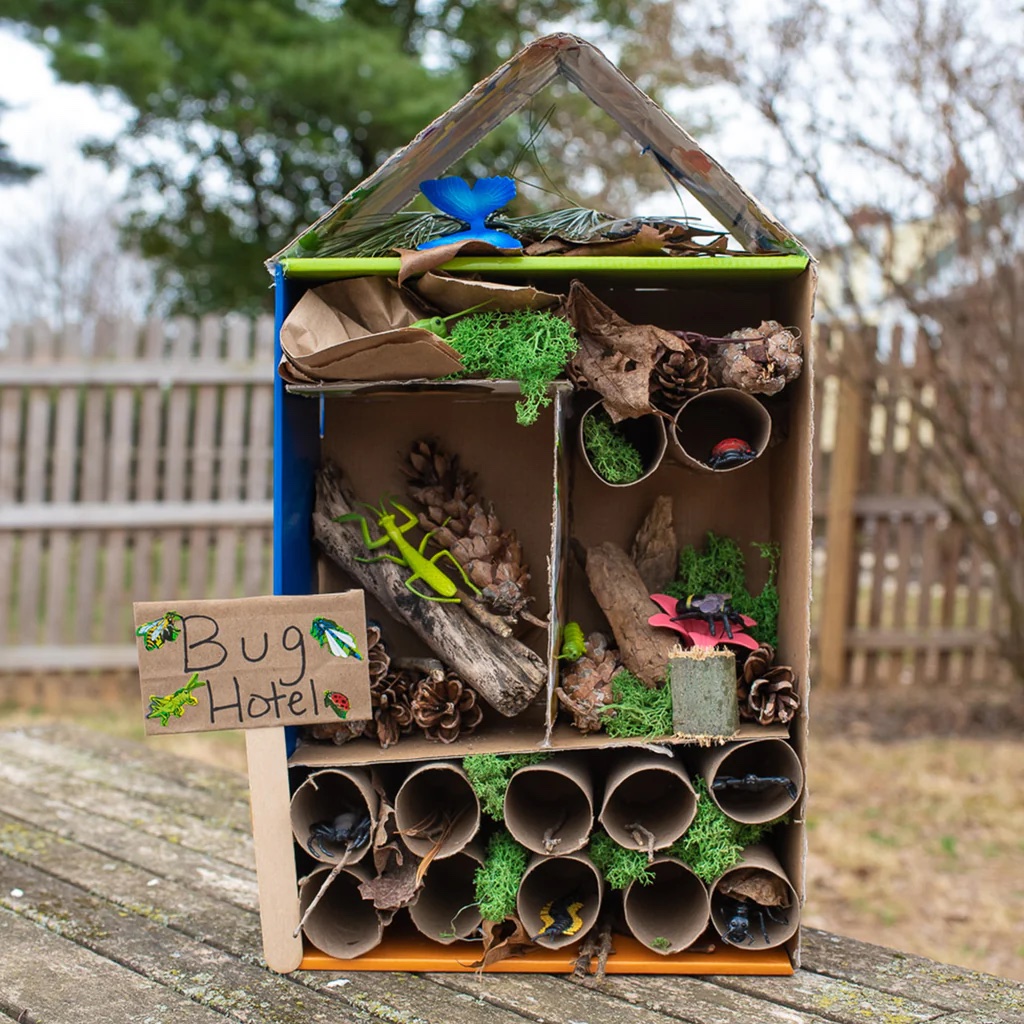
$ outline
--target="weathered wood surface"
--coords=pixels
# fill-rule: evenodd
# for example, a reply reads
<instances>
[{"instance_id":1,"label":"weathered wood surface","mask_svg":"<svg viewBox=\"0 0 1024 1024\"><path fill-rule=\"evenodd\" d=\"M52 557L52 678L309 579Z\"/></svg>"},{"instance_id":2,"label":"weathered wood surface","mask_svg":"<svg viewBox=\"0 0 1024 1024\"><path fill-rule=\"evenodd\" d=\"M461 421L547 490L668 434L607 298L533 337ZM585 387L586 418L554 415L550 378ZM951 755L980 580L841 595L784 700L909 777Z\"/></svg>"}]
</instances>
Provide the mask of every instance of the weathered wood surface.
<instances>
[{"instance_id":1,"label":"weathered wood surface","mask_svg":"<svg viewBox=\"0 0 1024 1024\"><path fill-rule=\"evenodd\" d=\"M418 1024L585 1021L589 1024L805 1024L883 1022L890 1024L1007 1024L1024 1020L1024 985L813 930L805 931L804 967L792 978L611 977L597 987L583 987L561 977L529 975L434 975L301 972L281 977L263 967L244 776L182 760L145 746L61 725L0 731L0 1021L117 1024L136 1022L290 1024L390 1021Z\"/></svg>"}]
</instances>

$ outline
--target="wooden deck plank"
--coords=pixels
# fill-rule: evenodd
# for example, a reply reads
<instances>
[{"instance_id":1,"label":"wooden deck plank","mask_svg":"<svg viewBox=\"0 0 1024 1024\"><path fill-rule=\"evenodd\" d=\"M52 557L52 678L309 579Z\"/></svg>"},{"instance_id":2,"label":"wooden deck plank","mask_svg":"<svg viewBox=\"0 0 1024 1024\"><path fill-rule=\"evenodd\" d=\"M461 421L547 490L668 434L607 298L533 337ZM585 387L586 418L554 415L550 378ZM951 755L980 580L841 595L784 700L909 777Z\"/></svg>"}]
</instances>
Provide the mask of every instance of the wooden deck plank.
<instances>
[{"instance_id":1,"label":"wooden deck plank","mask_svg":"<svg viewBox=\"0 0 1024 1024\"><path fill-rule=\"evenodd\" d=\"M248 910L256 910L258 904L255 872L235 866L154 836L141 834L129 824L118 822L97 813L72 807L49 795L12 785L3 787L2 809L13 818L41 829L50 830L150 872L150 876L170 879Z\"/></svg>"},{"instance_id":2,"label":"wooden deck plank","mask_svg":"<svg viewBox=\"0 0 1024 1024\"><path fill-rule=\"evenodd\" d=\"M0 757L9 758L22 763L29 762L74 775L79 782L99 788L98 793L111 789L136 799L147 801L172 814L187 814L208 823L212 828L242 834L247 845L250 835L248 802L244 797L226 800L218 795L191 787L173 774L160 774L135 768L131 771L115 770L109 762L83 750L63 745L53 745L25 732L9 731L0 734Z\"/></svg>"},{"instance_id":3,"label":"wooden deck plank","mask_svg":"<svg viewBox=\"0 0 1024 1024\"><path fill-rule=\"evenodd\" d=\"M3 950L3 994L5 1011L23 1024L100 1024L129 1024L134 1021L147 1024L224 1024L225 1017L167 989L102 956L87 950L41 926L20 918L6 909L0 909L0 946Z\"/></svg>"},{"instance_id":4,"label":"wooden deck plank","mask_svg":"<svg viewBox=\"0 0 1024 1024\"><path fill-rule=\"evenodd\" d=\"M802 933L804 967L814 972L910 998L919 998L926 993L929 1002L951 1012L968 1007L994 1015L994 1019L1020 1024L1024 1019L1024 984L956 966L937 963L925 958L835 935L817 929L805 928Z\"/></svg>"},{"instance_id":5,"label":"wooden deck plank","mask_svg":"<svg viewBox=\"0 0 1024 1024\"><path fill-rule=\"evenodd\" d=\"M97 788L95 784L81 779L57 766L50 766L37 761L0 758L0 780L41 795L59 793L62 804L70 808L97 814L130 827L140 834L140 839L160 838L178 847L192 850L244 869L252 864L252 837L239 832L227 832L217 825L188 813L161 806L110 787Z\"/></svg>"},{"instance_id":6,"label":"wooden deck plank","mask_svg":"<svg viewBox=\"0 0 1024 1024\"><path fill-rule=\"evenodd\" d=\"M28 727L17 731L70 754L75 751L87 753L110 766L112 772L126 775L157 776L167 778L177 778L182 775L183 764L200 769L190 771L184 783L189 790L209 793L219 800L243 804L248 809L248 782L244 774L217 766L185 761L179 756L171 754L160 748L157 742L149 741L144 743L77 727L71 724L58 722L40 726Z\"/></svg>"},{"instance_id":7,"label":"wooden deck plank","mask_svg":"<svg viewBox=\"0 0 1024 1024\"><path fill-rule=\"evenodd\" d=\"M129 969L141 978L161 986L167 991L233 1020L250 1024L263 1024L268 1020L267 1007L273 1007L273 1024L337 1024L340 1002L330 991L320 993L284 976L275 974L144 917L125 914L98 897L26 865L19 865L10 873L11 881L24 894L17 898L0 893L0 903L9 910L92 953Z\"/></svg>"},{"instance_id":8,"label":"wooden deck plank","mask_svg":"<svg viewBox=\"0 0 1024 1024\"><path fill-rule=\"evenodd\" d=\"M890 1024L909 1024L932 1020L946 1011L925 1001L928 993L922 992L914 999L814 973L805 969L786 979L773 978L723 977L714 979L717 985L796 1009L813 1013L840 1024L861 1024L866 1019L884 1020Z\"/></svg>"}]
</instances>

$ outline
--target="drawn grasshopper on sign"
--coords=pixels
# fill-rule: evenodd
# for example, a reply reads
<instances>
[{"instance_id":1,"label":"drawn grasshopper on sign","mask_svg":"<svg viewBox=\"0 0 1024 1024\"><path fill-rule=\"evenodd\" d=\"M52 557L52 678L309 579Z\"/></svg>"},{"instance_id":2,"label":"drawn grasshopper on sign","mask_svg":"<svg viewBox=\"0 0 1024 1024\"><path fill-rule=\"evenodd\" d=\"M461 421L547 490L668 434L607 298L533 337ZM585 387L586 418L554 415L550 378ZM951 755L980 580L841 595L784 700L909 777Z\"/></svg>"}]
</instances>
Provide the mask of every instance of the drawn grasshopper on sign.
<instances>
[{"instance_id":1,"label":"drawn grasshopper on sign","mask_svg":"<svg viewBox=\"0 0 1024 1024\"><path fill-rule=\"evenodd\" d=\"M425 554L425 547L436 530L426 533L417 549L403 535L419 525L417 517L408 509L394 500L385 498L378 507L365 503L359 503L373 512L384 535L375 540L371 537L365 516L355 512L336 517L338 523L354 522L359 524L367 550L375 550L392 543L401 557L385 553L373 558L357 559L361 562L370 563L386 560L413 571L404 586L413 594L427 600L454 603L459 603L458 587L436 564L445 557L452 562L467 587L478 596L481 592L469 579L464 569L447 548L430 557ZM411 585L417 580L422 580L434 593L424 593ZM389 500L392 508L406 517L406 521L398 525L396 513L386 511Z\"/></svg>"}]
</instances>

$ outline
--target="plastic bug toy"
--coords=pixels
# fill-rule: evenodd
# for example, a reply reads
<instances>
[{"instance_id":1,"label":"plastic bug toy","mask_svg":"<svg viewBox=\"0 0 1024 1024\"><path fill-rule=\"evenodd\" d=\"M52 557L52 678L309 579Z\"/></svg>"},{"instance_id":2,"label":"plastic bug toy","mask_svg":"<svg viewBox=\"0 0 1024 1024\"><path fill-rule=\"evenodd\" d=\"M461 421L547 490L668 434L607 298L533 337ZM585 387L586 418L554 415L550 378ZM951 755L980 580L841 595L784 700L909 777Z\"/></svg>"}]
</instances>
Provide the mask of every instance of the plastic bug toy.
<instances>
[{"instance_id":1,"label":"plastic bug toy","mask_svg":"<svg viewBox=\"0 0 1024 1024\"><path fill-rule=\"evenodd\" d=\"M544 926L543 930L534 936L534 940L546 937L571 936L577 933L583 926L583 920L579 913L585 903L574 894L561 897L546 904L541 908L539 915Z\"/></svg>"},{"instance_id":2,"label":"plastic bug toy","mask_svg":"<svg viewBox=\"0 0 1024 1024\"><path fill-rule=\"evenodd\" d=\"M797 787L789 777L779 776L762 776L751 773L740 776L717 776L712 783L712 789L716 791L727 790L735 790L745 793L760 793L774 787L784 787L790 799L795 800L798 794Z\"/></svg>"},{"instance_id":3,"label":"plastic bug toy","mask_svg":"<svg viewBox=\"0 0 1024 1024\"><path fill-rule=\"evenodd\" d=\"M742 616L733 610L730 604L731 594L708 594L700 597L692 594L678 601L675 610L677 614L670 620L674 622L689 618L700 618L706 622L712 637L716 636L715 627L716 620L721 622L728 639L733 639L732 624L743 625Z\"/></svg>"},{"instance_id":4,"label":"plastic bug toy","mask_svg":"<svg viewBox=\"0 0 1024 1024\"><path fill-rule=\"evenodd\" d=\"M744 464L756 458L757 454L748 442L739 438L727 438L718 442L712 447L711 452L706 464L713 469L720 470Z\"/></svg>"},{"instance_id":5,"label":"plastic bug toy","mask_svg":"<svg viewBox=\"0 0 1024 1024\"><path fill-rule=\"evenodd\" d=\"M344 846L344 853L361 848L369 841L371 826L371 818L364 812L350 810L341 813L331 820L315 823L311 826L307 848L314 857L330 859L335 855L327 848L327 844Z\"/></svg>"},{"instance_id":6,"label":"plastic bug toy","mask_svg":"<svg viewBox=\"0 0 1024 1024\"><path fill-rule=\"evenodd\" d=\"M768 929L768 923L773 922L784 925L788 924L788 917L772 907L763 905L753 901L726 899L723 903L723 911L727 914L726 929L721 935L724 940L735 945L753 944L754 936L751 932L751 925L754 921L758 926L765 944L769 945L771 941Z\"/></svg>"},{"instance_id":7,"label":"plastic bug toy","mask_svg":"<svg viewBox=\"0 0 1024 1024\"><path fill-rule=\"evenodd\" d=\"M394 509L406 517L406 521L398 525L396 514L387 512L388 499L384 499L379 507L362 503L374 513L384 535L375 540L371 537L365 516L353 512L335 518L338 523L353 522L359 523L365 545L371 551L392 543L401 556L382 554L374 558L357 560L361 562L371 563L385 560L412 570L412 574L405 582L405 587L413 594L424 599L452 603L460 603L457 586L436 564L445 557L455 566L467 588L479 596L481 592L469 579L464 569L447 548L428 558L424 549L435 531L427 532L417 549L403 535L420 524L415 515L407 508L394 500L390 502ZM434 593L424 593L411 585L415 580L423 580Z\"/></svg>"}]
</instances>

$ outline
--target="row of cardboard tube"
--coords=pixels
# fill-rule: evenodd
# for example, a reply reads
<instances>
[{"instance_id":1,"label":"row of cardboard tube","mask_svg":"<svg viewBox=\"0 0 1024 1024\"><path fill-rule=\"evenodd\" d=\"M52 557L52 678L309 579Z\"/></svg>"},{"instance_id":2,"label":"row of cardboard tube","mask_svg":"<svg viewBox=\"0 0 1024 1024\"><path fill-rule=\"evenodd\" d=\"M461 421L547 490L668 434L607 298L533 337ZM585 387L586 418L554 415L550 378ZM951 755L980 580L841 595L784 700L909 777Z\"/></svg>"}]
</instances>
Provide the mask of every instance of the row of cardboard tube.
<instances>
[{"instance_id":1,"label":"row of cardboard tube","mask_svg":"<svg viewBox=\"0 0 1024 1024\"><path fill-rule=\"evenodd\" d=\"M555 949L580 939L596 924L605 896L605 880L584 851L594 827L596 782L603 791L597 817L607 834L623 848L654 850L652 884L633 884L622 893L624 926L644 945L662 955L681 951L696 942L711 922L725 941L747 948L770 948L786 942L798 927L799 903L793 886L774 853L766 845L748 847L739 863L708 886L683 862L662 852L686 832L696 813L697 797L681 758L648 751L597 751L559 754L546 761L518 769L509 782L504 804L505 824L512 836L533 854L517 893L517 912L528 929L541 930L541 910L558 895L578 893L582 923L571 935L541 936L539 944ZM300 880L300 906L308 939L326 954L347 959L369 951L381 941L385 920L357 887L372 876L367 844L355 851L329 841L309 845L314 824L331 820L340 810L360 808L375 827L381 798L367 769L338 767L313 771L296 790L291 801L291 825L296 842L322 863ZM409 913L415 928L433 941L448 943L474 935L482 920L475 903L474 874L483 860L479 801L461 765L455 760L415 764L397 787L393 801L397 831L413 856L425 857L438 841L416 833L424 821L443 816L449 826ZM744 823L768 822L788 812L798 801L803 782L799 760L787 740L771 738L738 743L698 752L693 756L713 798L726 815ZM784 913L758 913L738 931L732 925L731 878L751 868L774 877L777 891L785 891ZM773 786L762 792L713 787L716 778L740 779L753 771L762 777L788 777L793 787ZM342 855L346 863L325 892L320 890Z\"/></svg>"}]
</instances>

